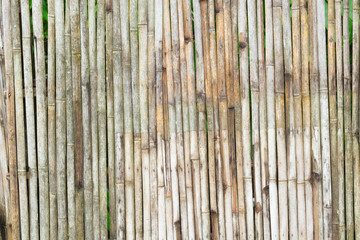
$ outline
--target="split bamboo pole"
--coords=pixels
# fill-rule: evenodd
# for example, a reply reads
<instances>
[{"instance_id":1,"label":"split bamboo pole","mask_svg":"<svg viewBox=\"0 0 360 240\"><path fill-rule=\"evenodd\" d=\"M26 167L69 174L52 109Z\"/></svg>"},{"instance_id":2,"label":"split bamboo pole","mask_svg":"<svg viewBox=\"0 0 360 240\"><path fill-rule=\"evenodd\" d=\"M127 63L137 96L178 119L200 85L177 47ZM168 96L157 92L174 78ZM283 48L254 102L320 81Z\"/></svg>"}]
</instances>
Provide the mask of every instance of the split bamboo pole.
<instances>
[{"instance_id":1,"label":"split bamboo pole","mask_svg":"<svg viewBox=\"0 0 360 240\"><path fill-rule=\"evenodd\" d=\"M322 208L322 187L321 174L322 164L321 160L320 129L320 108L319 85L318 53L317 34L317 8L315 0L311 0L309 3L309 11L310 33L309 31L310 39L310 78L311 118L311 138L312 164L311 162L312 170L311 178L313 189L313 199L314 239L323 239Z\"/></svg>"},{"instance_id":2,"label":"split bamboo pole","mask_svg":"<svg viewBox=\"0 0 360 240\"><path fill-rule=\"evenodd\" d=\"M122 56L121 30L120 13L120 1L113 1L113 19L112 23L113 29L113 47L112 51L113 57L113 66L114 90L114 119L115 141L115 187L116 213L114 213L116 218L116 239L125 239L125 232L126 228L125 221L125 191L124 184L125 186L124 170L125 172L124 163L124 98L123 75L123 63L121 58Z\"/></svg>"},{"instance_id":3,"label":"split bamboo pole","mask_svg":"<svg viewBox=\"0 0 360 240\"><path fill-rule=\"evenodd\" d=\"M99 239L100 233L100 223L99 192L99 163L98 140L98 122L97 115L98 117L97 98L97 62L96 41L96 9L95 0L89 0L88 4L89 26L89 50L90 72L90 81L91 103L91 126L92 158L92 174L93 196L93 229L94 239Z\"/></svg>"},{"instance_id":4,"label":"split bamboo pole","mask_svg":"<svg viewBox=\"0 0 360 240\"><path fill-rule=\"evenodd\" d=\"M265 0L265 26L266 56L266 73L267 109L267 118L268 140L268 150L269 172L269 198L270 216L271 238L274 239L279 239L279 232L278 193L277 181L276 160L276 135L275 112L275 91L274 68L274 57L273 48L274 44L272 8L272 0Z\"/></svg>"},{"instance_id":5,"label":"split bamboo pole","mask_svg":"<svg viewBox=\"0 0 360 240\"><path fill-rule=\"evenodd\" d=\"M116 232L115 203L116 205L115 196L115 143L114 120L114 90L113 67L114 69L113 60L113 31L114 33L113 24L113 0L106 0L105 3L106 14L105 33L105 47L106 45L105 54L105 63L106 105L106 118L107 126L106 130L107 134L107 169L106 167L108 186L107 184L108 194L108 205L109 223L106 223L109 225L110 239L116 239Z\"/></svg>"},{"instance_id":6,"label":"split bamboo pole","mask_svg":"<svg viewBox=\"0 0 360 240\"><path fill-rule=\"evenodd\" d=\"M22 1L20 6L21 14L21 20L22 42L23 52L22 52L24 68L24 81L25 95L26 131L27 155L29 171L29 234L28 239L39 239L38 197L37 169L36 144L34 106L33 81L32 70L31 33L30 12L29 7L29 1ZM51 57L54 57L53 53Z\"/></svg>"},{"instance_id":7,"label":"split bamboo pole","mask_svg":"<svg viewBox=\"0 0 360 240\"><path fill-rule=\"evenodd\" d=\"M360 174L360 167L359 144L359 93L360 57L359 45L360 37L359 31L360 11L359 0L353 0L353 39L352 46L353 44L352 59L352 120L353 142L352 148L353 150L353 170L354 202L354 225L355 239L360 239Z\"/></svg>"},{"instance_id":8,"label":"split bamboo pole","mask_svg":"<svg viewBox=\"0 0 360 240\"><path fill-rule=\"evenodd\" d=\"M158 239L162 240L166 239L166 217L165 194L165 178L164 173L166 173L165 168L165 150L164 127L163 88L163 13L162 0L155 0L155 36L155 50L156 84L156 129L157 161L156 159L157 167L157 180L158 194L157 198L158 206Z\"/></svg>"},{"instance_id":9,"label":"split bamboo pole","mask_svg":"<svg viewBox=\"0 0 360 240\"><path fill-rule=\"evenodd\" d=\"M47 70L47 77L48 87L47 91L48 97L48 146L49 168L49 176L56 176L56 112L55 103L56 105L55 96L55 80L56 71L55 62L55 1L51 0L47 2L48 6L48 29ZM50 239L57 238L57 188L56 177L49 177L50 217ZM65 10L65 15L70 13Z\"/></svg>"},{"instance_id":10,"label":"split bamboo pole","mask_svg":"<svg viewBox=\"0 0 360 240\"><path fill-rule=\"evenodd\" d=\"M20 233L21 239L29 239L29 219L28 198L26 170L27 163L26 162L26 150L25 133L24 104L23 102L24 98L22 73L23 75L21 35L21 25L19 13L20 11L19 1L11 1L12 41L13 55L14 77L15 103L15 121L16 129L17 165L19 192L20 229Z\"/></svg>"},{"instance_id":11,"label":"split bamboo pole","mask_svg":"<svg viewBox=\"0 0 360 240\"><path fill-rule=\"evenodd\" d=\"M105 20L106 22L105 1L101 0L97 2L97 72L97 82L98 126L99 159L99 193L100 199L99 203L100 211L100 239L108 239L107 220L107 157L106 153L107 151L106 132L107 128L106 123L106 77L105 60L106 56L105 47Z\"/></svg>"},{"instance_id":12,"label":"split bamboo pole","mask_svg":"<svg viewBox=\"0 0 360 240\"><path fill-rule=\"evenodd\" d=\"M300 0L295 0L292 4L292 42L293 54L292 58L293 62L293 82L292 84L294 124L295 150L296 157L295 161L296 167L296 175L297 183L296 187L297 193L297 207L296 205L297 213L298 235L298 239L305 239L307 235L306 228L307 227L306 223L305 182L304 162L303 129L303 114L301 89L302 85L301 79L302 69L301 56L302 58L301 49L300 8Z\"/></svg>"},{"instance_id":13,"label":"split bamboo pole","mask_svg":"<svg viewBox=\"0 0 360 240\"><path fill-rule=\"evenodd\" d=\"M34 33L34 53L36 85L36 108L37 114L36 118L37 134L38 163L39 185L39 197L40 239L49 239L49 220L49 172L48 157L47 150L48 152L47 113L46 84L45 67L45 54L43 34L42 3L42 1L37 0L32 2L33 29ZM60 0L55 6L58 12L57 16L62 9L57 9L57 6L61 5ZM59 17L54 20L60 24L61 20ZM56 30L56 37L60 35L60 31ZM9 134L11 135L9 124ZM9 157L11 154L9 150ZM61 69L58 74L60 75ZM9 140L9 146L11 143ZM63 111L62 115L64 115Z\"/></svg>"},{"instance_id":14,"label":"split bamboo pole","mask_svg":"<svg viewBox=\"0 0 360 240\"><path fill-rule=\"evenodd\" d=\"M300 0L300 10L301 18L300 22L301 26L301 89L302 93L301 94L303 115L302 120L303 118L303 147L304 169L305 190L306 226L306 239L313 239L313 204L312 200L313 196L312 194L311 171L311 119L310 112L311 114L310 105L309 66L309 48L308 33L309 35L308 26L308 19L307 4L306 0Z\"/></svg>"},{"instance_id":15,"label":"split bamboo pole","mask_svg":"<svg viewBox=\"0 0 360 240\"><path fill-rule=\"evenodd\" d=\"M65 54L66 76L66 123L67 145L66 153L67 153L66 159L67 169L67 193L68 215L68 237L72 240L76 239L76 214L75 191L75 164L74 159L75 155L74 144L74 136L73 95L72 67L71 43L70 6L69 1L66 1L65 6Z\"/></svg>"},{"instance_id":16,"label":"split bamboo pole","mask_svg":"<svg viewBox=\"0 0 360 240\"><path fill-rule=\"evenodd\" d=\"M80 3L80 19L81 53L81 80L82 114L83 137L84 161L83 173L84 179L84 215L85 239L93 239L93 218L92 211L93 207L92 194L92 171L91 164L92 164L91 157L92 159L91 150L91 119L90 121L91 114L90 109L91 105L90 100L90 83L89 60L89 34L87 26L87 0L81 0Z\"/></svg>"},{"instance_id":17,"label":"split bamboo pole","mask_svg":"<svg viewBox=\"0 0 360 240\"><path fill-rule=\"evenodd\" d=\"M135 239L135 216L134 193L134 175L133 152L133 145L132 104L131 77L131 67L130 44L129 4L129 2L125 0L120 0L120 15L121 23L122 57L123 75L124 113L124 151L125 161L124 165L125 175L125 212L126 226L125 233L126 239Z\"/></svg>"}]
</instances>

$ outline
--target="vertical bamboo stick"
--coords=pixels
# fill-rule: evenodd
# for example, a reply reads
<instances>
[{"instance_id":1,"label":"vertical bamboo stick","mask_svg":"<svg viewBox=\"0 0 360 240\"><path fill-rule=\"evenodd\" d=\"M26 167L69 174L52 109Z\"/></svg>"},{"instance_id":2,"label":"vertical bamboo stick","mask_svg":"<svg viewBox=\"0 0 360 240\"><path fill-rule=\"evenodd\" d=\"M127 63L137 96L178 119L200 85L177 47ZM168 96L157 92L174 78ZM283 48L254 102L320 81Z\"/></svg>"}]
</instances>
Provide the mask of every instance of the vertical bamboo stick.
<instances>
[{"instance_id":1,"label":"vertical bamboo stick","mask_svg":"<svg viewBox=\"0 0 360 240\"><path fill-rule=\"evenodd\" d=\"M355 239L360 238L360 178L360 168L359 145L359 139L358 135L359 131L359 86L360 59L359 45L360 37L359 30L360 12L359 0L353 0L353 33L352 70L352 120L353 142L353 171L354 201L354 223Z\"/></svg>"},{"instance_id":2,"label":"vertical bamboo stick","mask_svg":"<svg viewBox=\"0 0 360 240\"><path fill-rule=\"evenodd\" d=\"M301 42L300 19L300 0L295 0L292 4L292 20L293 62L293 100L294 122L294 126L296 163L296 169L297 187L296 185L297 193L297 207L298 239L305 239L307 235L306 230L306 215L305 192L305 187L304 178L305 174L304 169L304 162L303 131L303 111L302 107L301 84L301 75L302 71L301 66L302 62L301 61Z\"/></svg>"},{"instance_id":3,"label":"vertical bamboo stick","mask_svg":"<svg viewBox=\"0 0 360 240\"><path fill-rule=\"evenodd\" d=\"M29 180L29 221L30 239L39 239L39 234L38 201L37 197L38 193L37 174L36 147L35 122L34 109L33 83L32 68L31 36L30 15L29 2L27 1L22 1L20 6L21 12L21 24L23 53L24 75L25 92L26 134L28 158L28 163L30 175Z\"/></svg>"},{"instance_id":4,"label":"vertical bamboo stick","mask_svg":"<svg viewBox=\"0 0 360 240\"><path fill-rule=\"evenodd\" d=\"M164 137L163 94L163 50L163 13L162 0L155 0L155 9L157 9L155 12L155 41L156 83L156 132L157 136L156 140L157 148L157 173L158 195L158 205L159 209L158 214L158 239L162 240L166 238L166 217L165 194L165 180L164 176L165 168L165 142Z\"/></svg>"},{"instance_id":5,"label":"vertical bamboo stick","mask_svg":"<svg viewBox=\"0 0 360 240\"><path fill-rule=\"evenodd\" d=\"M114 89L114 113L115 147L115 178L116 214L116 239L125 239L125 205L124 170L124 116L123 112L124 108L124 101L123 75L122 77L123 69L123 63L121 59L122 52L121 35L120 10L120 1L113 1L113 19L112 23L113 29L113 65L117 67L113 67Z\"/></svg>"},{"instance_id":6,"label":"vertical bamboo stick","mask_svg":"<svg viewBox=\"0 0 360 240\"><path fill-rule=\"evenodd\" d=\"M28 199L26 173L26 153L25 132L24 111L23 100L24 96L23 92L22 67L22 57L21 34L19 14L19 1L11 1L12 40L14 72L15 107L16 140L17 154L17 165L18 177L19 193L20 227L21 225L20 232L21 239L29 239L29 218Z\"/></svg>"},{"instance_id":7,"label":"vertical bamboo stick","mask_svg":"<svg viewBox=\"0 0 360 240\"><path fill-rule=\"evenodd\" d=\"M36 91L37 129L37 138L38 160L39 182L39 196L40 230L40 239L49 239L49 190L48 186L49 181L48 162L48 157L47 153L48 149L47 128L47 102L45 93L46 91L45 64L44 42L43 35L42 5L42 1L37 0L32 2L33 27L34 31L34 53L36 85ZM59 23L61 22L61 17L54 20ZM60 31L57 30L56 37L59 36ZM58 11L57 16L61 10L61 9L54 8ZM58 74L60 75L61 69ZM8 134L11 134L10 130ZM11 156L10 150L9 155Z\"/></svg>"},{"instance_id":8,"label":"vertical bamboo stick","mask_svg":"<svg viewBox=\"0 0 360 240\"><path fill-rule=\"evenodd\" d=\"M266 72L267 82L266 86L267 90L267 117L268 139L268 149L269 171L269 197L270 215L271 237L273 239L279 239L279 235L278 196L277 180L276 163L276 139L275 108L275 92L274 69L274 54L272 49L274 45L273 25L272 0L265 0L265 25L266 49Z\"/></svg>"},{"instance_id":9,"label":"vertical bamboo stick","mask_svg":"<svg viewBox=\"0 0 360 240\"><path fill-rule=\"evenodd\" d=\"M124 144L125 166L125 210L126 228L125 233L126 239L135 239L135 216L134 193L134 175L133 152L133 136L132 117L133 119L132 110L132 102L131 79L130 42L129 5L128 1L124 0L121 0L120 4L121 8L120 7L121 27L122 53L123 75L124 106Z\"/></svg>"},{"instance_id":10,"label":"vertical bamboo stick","mask_svg":"<svg viewBox=\"0 0 360 240\"><path fill-rule=\"evenodd\" d=\"M51 0L48 3L48 59L47 64L48 88L47 92L48 96L48 144L49 168L49 172L50 176L56 176L56 125L55 92L55 37L55 2ZM50 204L50 238L52 239L57 238L57 189L56 178L49 178Z\"/></svg>"},{"instance_id":11,"label":"vertical bamboo stick","mask_svg":"<svg viewBox=\"0 0 360 240\"><path fill-rule=\"evenodd\" d=\"M310 108L309 69L309 58L308 23L307 4L306 0L300 0L301 28L301 83L303 116L303 147L304 169L305 190L306 226L306 239L313 239L313 207L311 175L311 118L310 114L311 112Z\"/></svg>"},{"instance_id":12,"label":"vertical bamboo stick","mask_svg":"<svg viewBox=\"0 0 360 240\"><path fill-rule=\"evenodd\" d=\"M65 4L65 53L66 75L66 119L67 149L66 148L67 157L66 162L67 166L67 192L68 214L68 222L69 226L68 233L69 239L73 240L76 239L76 215L75 192L75 164L74 159L75 155L74 144L74 132L73 99L73 94L72 71L71 39L70 12L70 4L68 0Z\"/></svg>"},{"instance_id":13,"label":"vertical bamboo stick","mask_svg":"<svg viewBox=\"0 0 360 240\"><path fill-rule=\"evenodd\" d=\"M257 2L256 14L257 12L257 31L258 37L257 41L258 47L258 56L259 78L259 89L260 93L259 100L259 113L260 135L260 146L261 168L261 181L262 209L258 208L257 209L262 211L263 221L263 236L264 240L268 240L271 238L270 223L269 200L269 195L268 186L269 182L268 157L267 125L266 98L266 67L265 62L264 21L264 3L259 0Z\"/></svg>"},{"instance_id":14,"label":"vertical bamboo stick","mask_svg":"<svg viewBox=\"0 0 360 240\"><path fill-rule=\"evenodd\" d=\"M96 48L96 17L95 0L90 0L88 3L89 25L89 49L90 71L91 105L91 126L92 158L92 173L93 195L93 227L94 239L98 239L100 235L100 230L99 193L99 182L98 165L99 161L98 144L98 121L97 117L98 113L97 106L97 65L96 61L97 57Z\"/></svg>"},{"instance_id":15,"label":"vertical bamboo stick","mask_svg":"<svg viewBox=\"0 0 360 240\"><path fill-rule=\"evenodd\" d=\"M87 26L87 0L81 0L80 3L80 22L81 44L81 84L82 106L82 116L84 152L84 170L83 174L84 178L84 211L85 239L93 239L93 220L92 211L93 207L92 200L92 187L91 148L91 126L90 115L91 117L90 108L90 83L89 60L89 34Z\"/></svg>"},{"instance_id":16,"label":"vertical bamboo stick","mask_svg":"<svg viewBox=\"0 0 360 240\"><path fill-rule=\"evenodd\" d=\"M247 23L247 19L242 16L246 16L247 2L244 0L238 0L238 7L239 11L238 15L239 31L240 65L240 78L241 100L242 131L243 153L244 184L245 194L246 223L247 237L253 239L255 234L254 223L254 214L252 209L253 203L253 189L252 185L251 162L251 139L250 116L249 81L248 58L248 46ZM252 17L253 24L255 24Z\"/></svg>"},{"instance_id":17,"label":"vertical bamboo stick","mask_svg":"<svg viewBox=\"0 0 360 240\"><path fill-rule=\"evenodd\" d=\"M323 239L322 218L322 191L321 172L322 166L321 162L320 141L320 110L319 87L319 77L317 43L317 8L315 0L310 0L309 5L310 32L309 34L311 38L310 41L310 83L311 105L311 132L312 140L311 138L312 150L312 174L311 179L313 186L313 204L314 232L314 239Z\"/></svg>"},{"instance_id":18,"label":"vertical bamboo stick","mask_svg":"<svg viewBox=\"0 0 360 240\"><path fill-rule=\"evenodd\" d=\"M105 3L106 13L105 36L105 44L106 48L105 53L106 54L105 59L106 60L105 64L106 80L105 78L106 86L106 101L107 139L107 161L108 159L107 170L108 184L107 189L108 187L109 222L108 224L110 228L110 239L116 239L116 229L115 206L115 147L114 124L114 97L113 60L113 0L106 0Z\"/></svg>"}]
</instances>

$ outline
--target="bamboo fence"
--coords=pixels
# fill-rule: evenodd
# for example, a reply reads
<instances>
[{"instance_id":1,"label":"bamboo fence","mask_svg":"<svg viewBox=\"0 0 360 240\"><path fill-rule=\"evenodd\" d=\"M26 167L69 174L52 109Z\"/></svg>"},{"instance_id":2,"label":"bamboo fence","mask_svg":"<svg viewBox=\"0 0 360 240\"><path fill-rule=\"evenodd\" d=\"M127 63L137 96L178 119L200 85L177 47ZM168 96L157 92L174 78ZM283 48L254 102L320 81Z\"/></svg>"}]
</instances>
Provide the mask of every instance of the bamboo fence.
<instances>
[{"instance_id":1,"label":"bamboo fence","mask_svg":"<svg viewBox=\"0 0 360 240\"><path fill-rule=\"evenodd\" d=\"M360 239L360 148L359 144L360 18L360 0L81 0L0 0L0 239L207 239L342 239Z\"/></svg>"}]
</instances>

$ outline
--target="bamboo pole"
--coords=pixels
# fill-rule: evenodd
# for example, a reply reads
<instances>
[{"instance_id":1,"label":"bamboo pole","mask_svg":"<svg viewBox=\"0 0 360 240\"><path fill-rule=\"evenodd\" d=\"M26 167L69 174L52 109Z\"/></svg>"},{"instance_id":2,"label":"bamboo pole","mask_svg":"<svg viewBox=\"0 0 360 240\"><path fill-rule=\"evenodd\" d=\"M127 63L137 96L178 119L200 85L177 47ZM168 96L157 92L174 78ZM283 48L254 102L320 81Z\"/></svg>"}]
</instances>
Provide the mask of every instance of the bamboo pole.
<instances>
[{"instance_id":1,"label":"bamboo pole","mask_svg":"<svg viewBox=\"0 0 360 240\"><path fill-rule=\"evenodd\" d=\"M130 33L128 1L122 0L120 3L121 9L120 7L121 29L122 51L123 77L124 105L124 145L125 167L125 212L126 226L125 233L126 239L135 239L135 216L134 193L134 175L133 152L133 134L132 117L133 119L132 110L131 72L130 45Z\"/></svg>"},{"instance_id":2,"label":"bamboo pole","mask_svg":"<svg viewBox=\"0 0 360 240\"><path fill-rule=\"evenodd\" d=\"M158 213L158 239L162 240L166 238L166 217L165 194L165 184L166 184L164 175L165 169L165 150L164 127L164 120L163 97L163 30L163 13L162 0L155 0L155 9L158 9L155 12L155 45L156 79L156 132L157 136L156 140L157 148L157 173L158 195L157 197L159 210Z\"/></svg>"},{"instance_id":3,"label":"bamboo pole","mask_svg":"<svg viewBox=\"0 0 360 240\"><path fill-rule=\"evenodd\" d=\"M28 163L30 175L29 180L29 226L30 234L27 238L34 239L39 239L39 234L38 201L37 197L38 193L37 174L36 147L35 122L34 109L33 83L32 68L31 36L30 21L30 11L28 7L29 3L28 1L22 1L20 6L21 12L21 24L23 53L24 74L25 96L26 130L26 134L28 158Z\"/></svg>"},{"instance_id":4,"label":"bamboo pole","mask_svg":"<svg viewBox=\"0 0 360 240\"><path fill-rule=\"evenodd\" d=\"M308 25L307 3L306 0L300 0L301 28L301 89L302 93L301 94L303 114L303 147L304 169L305 192L306 224L306 239L313 239L313 204L312 200L313 196L312 194L311 171L311 119L310 112L311 114L310 106L309 71L309 56Z\"/></svg>"},{"instance_id":5,"label":"bamboo pole","mask_svg":"<svg viewBox=\"0 0 360 240\"><path fill-rule=\"evenodd\" d=\"M113 0L106 0L105 3L106 12L105 35L105 47L106 45L105 54L106 54L105 59L105 68L106 100L106 116L107 126L106 130L107 134L107 169L108 185L107 187L108 191L109 219L110 235L110 239L116 239L116 235L115 200L115 144L114 121L114 90L113 67L114 69L113 60L113 31L114 33L113 24Z\"/></svg>"},{"instance_id":6,"label":"bamboo pole","mask_svg":"<svg viewBox=\"0 0 360 240\"><path fill-rule=\"evenodd\" d=\"M93 195L93 227L94 239L98 239L100 235L100 219L99 196L99 175L98 168L99 164L98 139L98 121L97 117L98 113L97 106L97 69L96 36L96 17L95 0L90 0L88 3L89 25L89 50L90 72L91 111L91 125L92 159L92 173Z\"/></svg>"},{"instance_id":7,"label":"bamboo pole","mask_svg":"<svg viewBox=\"0 0 360 240\"><path fill-rule=\"evenodd\" d=\"M292 22L293 60L293 102L294 124L295 145L296 163L296 175L297 183L296 187L297 191L297 212L298 234L298 239L305 239L307 235L306 228L307 227L306 223L305 182L304 162L303 129L303 111L302 107L301 84L302 65L301 58L302 56L300 51L301 47L300 13L300 0L293 1L292 10Z\"/></svg>"},{"instance_id":8,"label":"bamboo pole","mask_svg":"<svg viewBox=\"0 0 360 240\"><path fill-rule=\"evenodd\" d=\"M278 196L277 180L276 163L276 139L275 108L275 93L274 70L274 54L272 49L274 45L273 25L272 0L265 0L265 21L266 53L266 72L267 82L266 86L267 92L267 117L268 139L268 150L269 172L269 196L270 216L271 238L274 239L279 239L279 235Z\"/></svg>"},{"instance_id":9,"label":"bamboo pole","mask_svg":"<svg viewBox=\"0 0 360 240\"><path fill-rule=\"evenodd\" d=\"M39 206L40 228L40 239L49 239L49 192L48 188L49 178L48 157L47 153L48 149L47 128L47 102L45 93L46 91L45 64L44 41L43 36L42 1L37 0L32 2L33 27L34 33L34 53L36 85L36 91L37 129L37 138L39 182ZM54 18L56 22L60 23L61 18ZM60 31L55 33L57 37L60 32ZM57 11L61 11L60 7ZM60 75L61 69L58 74Z\"/></svg>"},{"instance_id":10,"label":"bamboo pole","mask_svg":"<svg viewBox=\"0 0 360 240\"><path fill-rule=\"evenodd\" d=\"M55 88L55 76L56 72L55 65L55 2L51 0L48 3L48 52L47 54L48 58L47 65L48 87L47 91L48 97L48 145L49 167L49 172L50 176L56 176L56 129ZM52 239L57 237L57 188L56 177L52 178L49 178L50 204L50 238Z\"/></svg>"},{"instance_id":11,"label":"bamboo pole","mask_svg":"<svg viewBox=\"0 0 360 240\"><path fill-rule=\"evenodd\" d=\"M121 30L120 13L120 1L113 1L113 50L113 65L118 67L113 67L114 89L114 110L115 150L115 177L116 217L116 235L117 239L125 239L125 191L124 184L125 186L124 170L125 172L124 163L124 100L123 73L123 63L121 59L122 55Z\"/></svg>"},{"instance_id":12,"label":"bamboo pole","mask_svg":"<svg viewBox=\"0 0 360 240\"><path fill-rule=\"evenodd\" d=\"M65 5L65 53L66 75L66 123L67 145L66 153L67 153L66 159L67 169L67 192L68 214L68 222L69 226L68 233L69 239L73 240L76 239L76 215L75 192L75 164L74 159L75 155L74 144L74 132L73 99L72 66L71 43L70 9L70 5L68 0Z\"/></svg>"},{"instance_id":13,"label":"bamboo pole","mask_svg":"<svg viewBox=\"0 0 360 240\"><path fill-rule=\"evenodd\" d=\"M312 150L312 174L311 178L313 186L313 204L314 232L314 239L323 239L322 218L322 192L321 171L322 167L320 147L320 114L319 79L318 59L317 44L317 13L316 1L312 0L309 2L310 36L311 36L310 43L310 83L311 105L311 132L312 140L311 138Z\"/></svg>"},{"instance_id":14,"label":"bamboo pole","mask_svg":"<svg viewBox=\"0 0 360 240\"><path fill-rule=\"evenodd\" d=\"M26 152L24 112L23 100L24 96L23 92L22 65L21 29L19 14L19 1L11 1L12 40L14 75L15 104L15 122L16 128L17 168L18 176L19 194L20 227L21 225L20 232L21 239L29 239L29 220L28 197L26 173Z\"/></svg>"},{"instance_id":15,"label":"bamboo pole","mask_svg":"<svg viewBox=\"0 0 360 240\"><path fill-rule=\"evenodd\" d=\"M360 168L359 145L359 139L358 135L359 131L359 78L360 64L359 57L360 59L359 44L360 38L359 29L359 25L360 17L359 13L360 9L359 2L358 0L353 0L353 33L352 70L352 120L353 142L353 147L352 145L353 153L353 171L354 201L354 223L355 239L360 238L360 178Z\"/></svg>"},{"instance_id":16,"label":"bamboo pole","mask_svg":"<svg viewBox=\"0 0 360 240\"><path fill-rule=\"evenodd\" d=\"M92 180L91 157L92 159L91 150L91 124L90 115L91 117L90 108L90 83L89 60L89 34L87 26L87 2L87 0L80 1L80 23L81 45L81 84L82 106L82 115L84 154L84 165L83 169L84 183L84 213L85 239L92 239L93 235L93 220L92 211L93 207L92 200Z\"/></svg>"}]
</instances>

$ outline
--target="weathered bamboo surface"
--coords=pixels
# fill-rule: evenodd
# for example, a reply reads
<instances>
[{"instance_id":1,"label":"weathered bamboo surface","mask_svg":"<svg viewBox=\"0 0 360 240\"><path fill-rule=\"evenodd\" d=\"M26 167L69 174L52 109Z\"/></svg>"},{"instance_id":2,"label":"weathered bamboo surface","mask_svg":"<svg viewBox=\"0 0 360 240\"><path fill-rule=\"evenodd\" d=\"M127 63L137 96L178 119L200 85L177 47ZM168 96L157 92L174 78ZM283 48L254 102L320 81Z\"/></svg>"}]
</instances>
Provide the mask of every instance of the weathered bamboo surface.
<instances>
[{"instance_id":1,"label":"weathered bamboo surface","mask_svg":"<svg viewBox=\"0 0 360 240\"><path fill-rule=\"evenodd\" d=\"M0 239L32 239L36 240L71 239L235 239L285 240L312 239L360 240L360 148L359 144L360 18L360 0L58 0L0 0Z\"/></svg>"}]
</instances>

